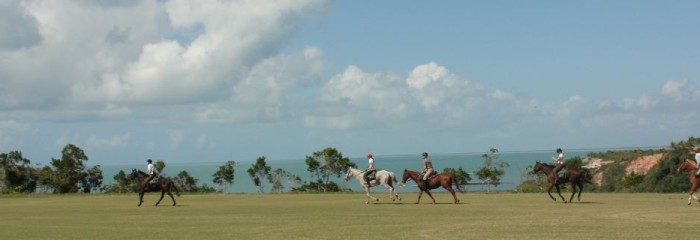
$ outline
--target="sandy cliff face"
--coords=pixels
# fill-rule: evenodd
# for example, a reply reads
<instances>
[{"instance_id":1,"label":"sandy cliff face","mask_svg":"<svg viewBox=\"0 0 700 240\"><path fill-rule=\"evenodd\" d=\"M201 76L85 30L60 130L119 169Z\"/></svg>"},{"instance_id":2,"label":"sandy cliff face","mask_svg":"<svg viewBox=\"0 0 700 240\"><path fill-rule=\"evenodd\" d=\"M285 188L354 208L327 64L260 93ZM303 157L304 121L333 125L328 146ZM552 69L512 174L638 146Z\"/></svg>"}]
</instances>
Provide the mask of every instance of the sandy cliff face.
<instances>
[{"instance_id":1,"label":"sandy cliff face","mask_svg":"<svg viewBox=\"0 0 700 240\"><path fill-rule=\"evenodd\" d=\"M658 163L662 159L663 155L662 153L652 155L644 156L636 159L628 164L626 168L626 174L628 175L634 172L635 173L641 175L646 175L650 169Z\"/></svg>"},{"instance_id":2,"label":"sandy cliff face","mask_svg":"<svg viewBox=\"0 0 700 240\"><path fill-rule=\"evenodd\" d=\"M634 172L635 173L641 175L646 175L650 169L656 165L663 157L663 153L651 155L640 157L630 162L626 167L626 174L628 175ZM590 169L597 169L602 166L608 164L612 163L614 161L605 161L604 159L596 158L588 158L587 161L586 167ZM595 185L600 186L602 185L603 175L602 171L594 174L592 181Z\"/></svg>"}]
</instances>

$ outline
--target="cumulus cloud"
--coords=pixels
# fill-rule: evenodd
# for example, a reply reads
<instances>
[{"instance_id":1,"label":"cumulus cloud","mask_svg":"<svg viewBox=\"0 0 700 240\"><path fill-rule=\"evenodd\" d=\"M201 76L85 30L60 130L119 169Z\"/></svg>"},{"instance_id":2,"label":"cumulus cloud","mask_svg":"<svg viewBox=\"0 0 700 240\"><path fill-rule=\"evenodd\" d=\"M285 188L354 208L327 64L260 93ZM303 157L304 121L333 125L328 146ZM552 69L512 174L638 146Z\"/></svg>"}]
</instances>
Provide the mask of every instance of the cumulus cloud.
<instances>
[{"instance_id":1,"label":"cumulus cloud","mask_svg":"<svg viewBox=\"0 0 700 240\"><path fill-rule=\"evenodd\" d=\"M23 9L19 0L8 0L0 2L0 33L0 50L11 51L31 47L41 42L41 37L40 37L36 20Z\"/></svg>"},{"instance_id":2,"label":"cumulus cloud","mask_svg":"<svg viewBox=\"0 0 700 240\"><path fill-rule=\"evenodd\" d=\"M200 106L196 109L195 122L228 122L240 123L274 121L291 115L298 106L293 105L299 103L297 98L301 88L313 85L325 68L326 61L322 52L319 48L308 46L301 53L289 54L282 54L265 59L254 65L242 80L231 87L232 96L228 100Z\"/></svg>"},{"instance_id":3,"label":"cumulus cloud","mask_svg":"<svg viewBox=\"0 0 700 240\"><path fill-rule=\"evenodd\" d=\"M272 83L280 86L271 86L269 79L247 79L289 73L303 78L316 74L324 68L317 63L322 57L321 50L310 47L297 55L280 55L279 51L297 30L297 20L307 13L323 8L325 0L255 1L199 1L195 4L189 1L174 0L170 1L39 1L25 2L11 1L0 4L1 17L8 26L0 25L0 30L17 34L2 34L0 40L0 87L6 94L0 95L0 109L59 109L72 104L102 118L150 114L146 106L190 105L195 108L229 101L232 95L238 101L245 98L245 90L265 84L272 102L285 98L287 93L283 92L304 81L278 76ZM275 71L284 60L288 69ZM288 60L300 56L307 61ZM85 21L85 19L100 19L100 21ZM311 67L302 64L314 62ZM20 48L15 43L23 43Z\"/></svg>"},{"instance_id":4,"label":"cumulus cloud","mask_svg":"<svg viewBox=\"0 0 700 240\"><path fill-rule=\"evenodd\" d=\"M356 66L349 66L341 73L331 78L324 86L321 93L321 100L329 104L319 111L305 118L307 125L349 128L355 125L362 125L379 122L383 122L387 124L402 122L407 120L423 122L427 119L434 119L427 121L454 122L458 120L473 117L470 110L482 105L484 98L489 98L479 85L470 82L450 73L447 68L434 62L421 65L416 66L407 77L403 78L399 75L394 73L368 73ZM420 118L419 114L436 114ZM509 94L499 90L501 95ZM440 118L446 121L435 120Z\"/></svg>"}]
</instances>

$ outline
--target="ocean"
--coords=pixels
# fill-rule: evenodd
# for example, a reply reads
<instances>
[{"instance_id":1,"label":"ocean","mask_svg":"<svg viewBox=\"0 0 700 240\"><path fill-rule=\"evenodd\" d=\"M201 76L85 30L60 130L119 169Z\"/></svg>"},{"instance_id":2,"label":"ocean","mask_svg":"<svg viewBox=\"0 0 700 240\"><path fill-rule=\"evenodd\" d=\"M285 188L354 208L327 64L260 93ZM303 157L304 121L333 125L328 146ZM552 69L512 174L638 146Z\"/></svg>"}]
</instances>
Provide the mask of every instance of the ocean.
<instances>
[{"instance_id":1,"label":"ocean","mask_svg":"<svg viewBox=\"0 0 700 240\"><path fill-rule=\"evenodd\" d=\"M501 180L502 184L490 189L502 191L513 190L526 179L526 168L540 161L547 163L553 163L551 157L555 156L555 152L537 151L535 152L515 152L501 153L498 159L507 162L511 166L504 168L505 173ZM474 172L483 166L484 162L482 157L483 153L464 153L462 154L431 154L431 159L436 170L441 171L445 168L457 168L461 167L471 175L472 179L469 183L480 183ZM194 163L170 163L166 162L166 166L161 173L166 176L173 177L182 171L187 171L189 175L198 180L197 185L207 185L220 191L221 187L213 183L213 175L224 162ZM398 181L400 181L404 169L418 171L422 170L422 160L419 153L408 155L395 155L387 156L375 155L376 168L386 170L395 173ZM235 162L234 184L228 188L228 193L256 193L257 189L246 172L252 165L255 160ZM309 181L310 176L303 158L295 160L266 160L267 165L273 170L280 168L292 174L299 176L304 181ZM103 185L110 185L114 183L113 177L122 169L128 175L133 168L145 171L146 163L142 165L101 165L104 177ZM344 174L339 179L331 179L340 185L355 191L363 191L353 177L346 183L342 178ZM569 158L577 156L584 158L593 151L589 150L565 151L565 158ZM415 182L410 181L403 187L396 187L398 192L418 192ZM350 158L359 168L364 169L367 163L365 158ZM468 185L464 191L477 191L486 190L486 186L480 185ZM263 192L269 192L271 188L270 182L263 182ZM379 186L370 189L374 192L387 192L383 187ZM285 191L291 190L291 186L285 184Z\"/></svg>"}]
</instances>

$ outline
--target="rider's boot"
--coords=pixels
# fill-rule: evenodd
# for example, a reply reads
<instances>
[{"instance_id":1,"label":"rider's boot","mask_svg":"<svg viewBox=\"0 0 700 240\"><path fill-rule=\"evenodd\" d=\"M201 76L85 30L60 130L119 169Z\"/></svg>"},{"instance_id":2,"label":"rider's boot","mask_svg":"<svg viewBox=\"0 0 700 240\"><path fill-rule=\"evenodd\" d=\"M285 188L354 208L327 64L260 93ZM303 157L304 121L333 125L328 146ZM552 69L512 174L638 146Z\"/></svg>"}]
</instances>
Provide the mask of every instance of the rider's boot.
<instances>
[{"instance_id":1,"label":"rider's boot","mask_svg":"<svg viewBox=\"0 0 700 240\"><path fill-rule=\"evenodd\" d=\"M429 188L429 181L427 180L423 180L424 188L426 190L430 189Z\"/></svg>"}]
</instances>

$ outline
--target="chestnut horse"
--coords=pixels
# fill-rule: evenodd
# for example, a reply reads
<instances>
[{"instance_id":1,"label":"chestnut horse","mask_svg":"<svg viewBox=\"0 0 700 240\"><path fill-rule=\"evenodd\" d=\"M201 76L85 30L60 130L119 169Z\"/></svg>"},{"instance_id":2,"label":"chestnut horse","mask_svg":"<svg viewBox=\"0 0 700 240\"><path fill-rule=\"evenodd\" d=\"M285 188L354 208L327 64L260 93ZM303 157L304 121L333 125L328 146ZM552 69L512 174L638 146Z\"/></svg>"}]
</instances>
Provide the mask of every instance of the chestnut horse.
<instances>
[{"instance_id":1,"label":"chestnut horse","mask_svg":"<svg viewBox=\"0 0 700 240\"><path fill-rule=\"evenodd\" d=\"M556 198L551 195L551 190L554 186L556 189L558 194L561 198L564 203L568 203L567 202L561 193L559 185L569 182L573 191L571 196L568 202L571 202L576 194L578 188L578 201L580 201L580 197L583 190L583 183L591 183L588 174L584 171L577 169L566 168L566 177L560 177L558 182L554 183L554 171L553 173L554 166L549 164L541 163L540 161L536 161L536 163L533 169L533 173L537 173L541 171L547 176L548 186L547 192L552 200L556 201Z\"/></svg>"},{"instance_id":2,"label":"chestnut horse","mask_svg":"<svg viewBox=\"0 0 700 240\"><path fill-rule=\"evenodd\" d=\"M131 174L129 175L129 179L133 180L138 178L139 183L140 187L139 194L139 202L138 206L140 207L143 202L143 197L145 192L150 192L161 191L161 195L158 201L154 206L158 206L161 201L166 193L170 196L173 202L173 206L175 206L176 202L170 190L172 186L174 188L178 197L180 196L179 190L175 185L173 181L167 178L159 178L156 183L149 183L143 184L143 182L148 176L147 174L139 170L133 169ZM147 184L148 186L144 186Z\"/></svg>"},{"instance_id":3,"label":"chestnut horse","mask_svg":"<svg viewBox=\"0 0 700 240\"><path fill-rule=\"evenodd\" d=\"M691 189L689 193L688 204L689 205L691 205L691 199L695 199L699 201L700 203L700 199L696 196L695 197L695 193L700 186L700 178L697 176L695 174L697 170L696 163L690 159L686 159L686 160L680 163L677 169L678 172L686 171L688 172L688 176L691 184Z\"/></svg>"},{"instance_id":4,"label":"chestnut horse","mask_svg":"<svg viewBox=\"0 0 700 240\"><path fill-rule=\"evenodd\" d=\"M429 195L435 205L436 202L429 190L437 188L442 187L447 190L451 193L454 199L454 203L456 204L460 202L457 198L452 187L453 182L461 193L462 191L457 181L452 174L445 172L433 176L428 179L428 189L425 189L423 184L420 184L421 180L420 177L421 173L405 169L402 178L402 182L404 185L409 178L413 180L417 185L420 191L416 204L420 203L419 202L424 191Z\"/></svg>"}]
</instances>

